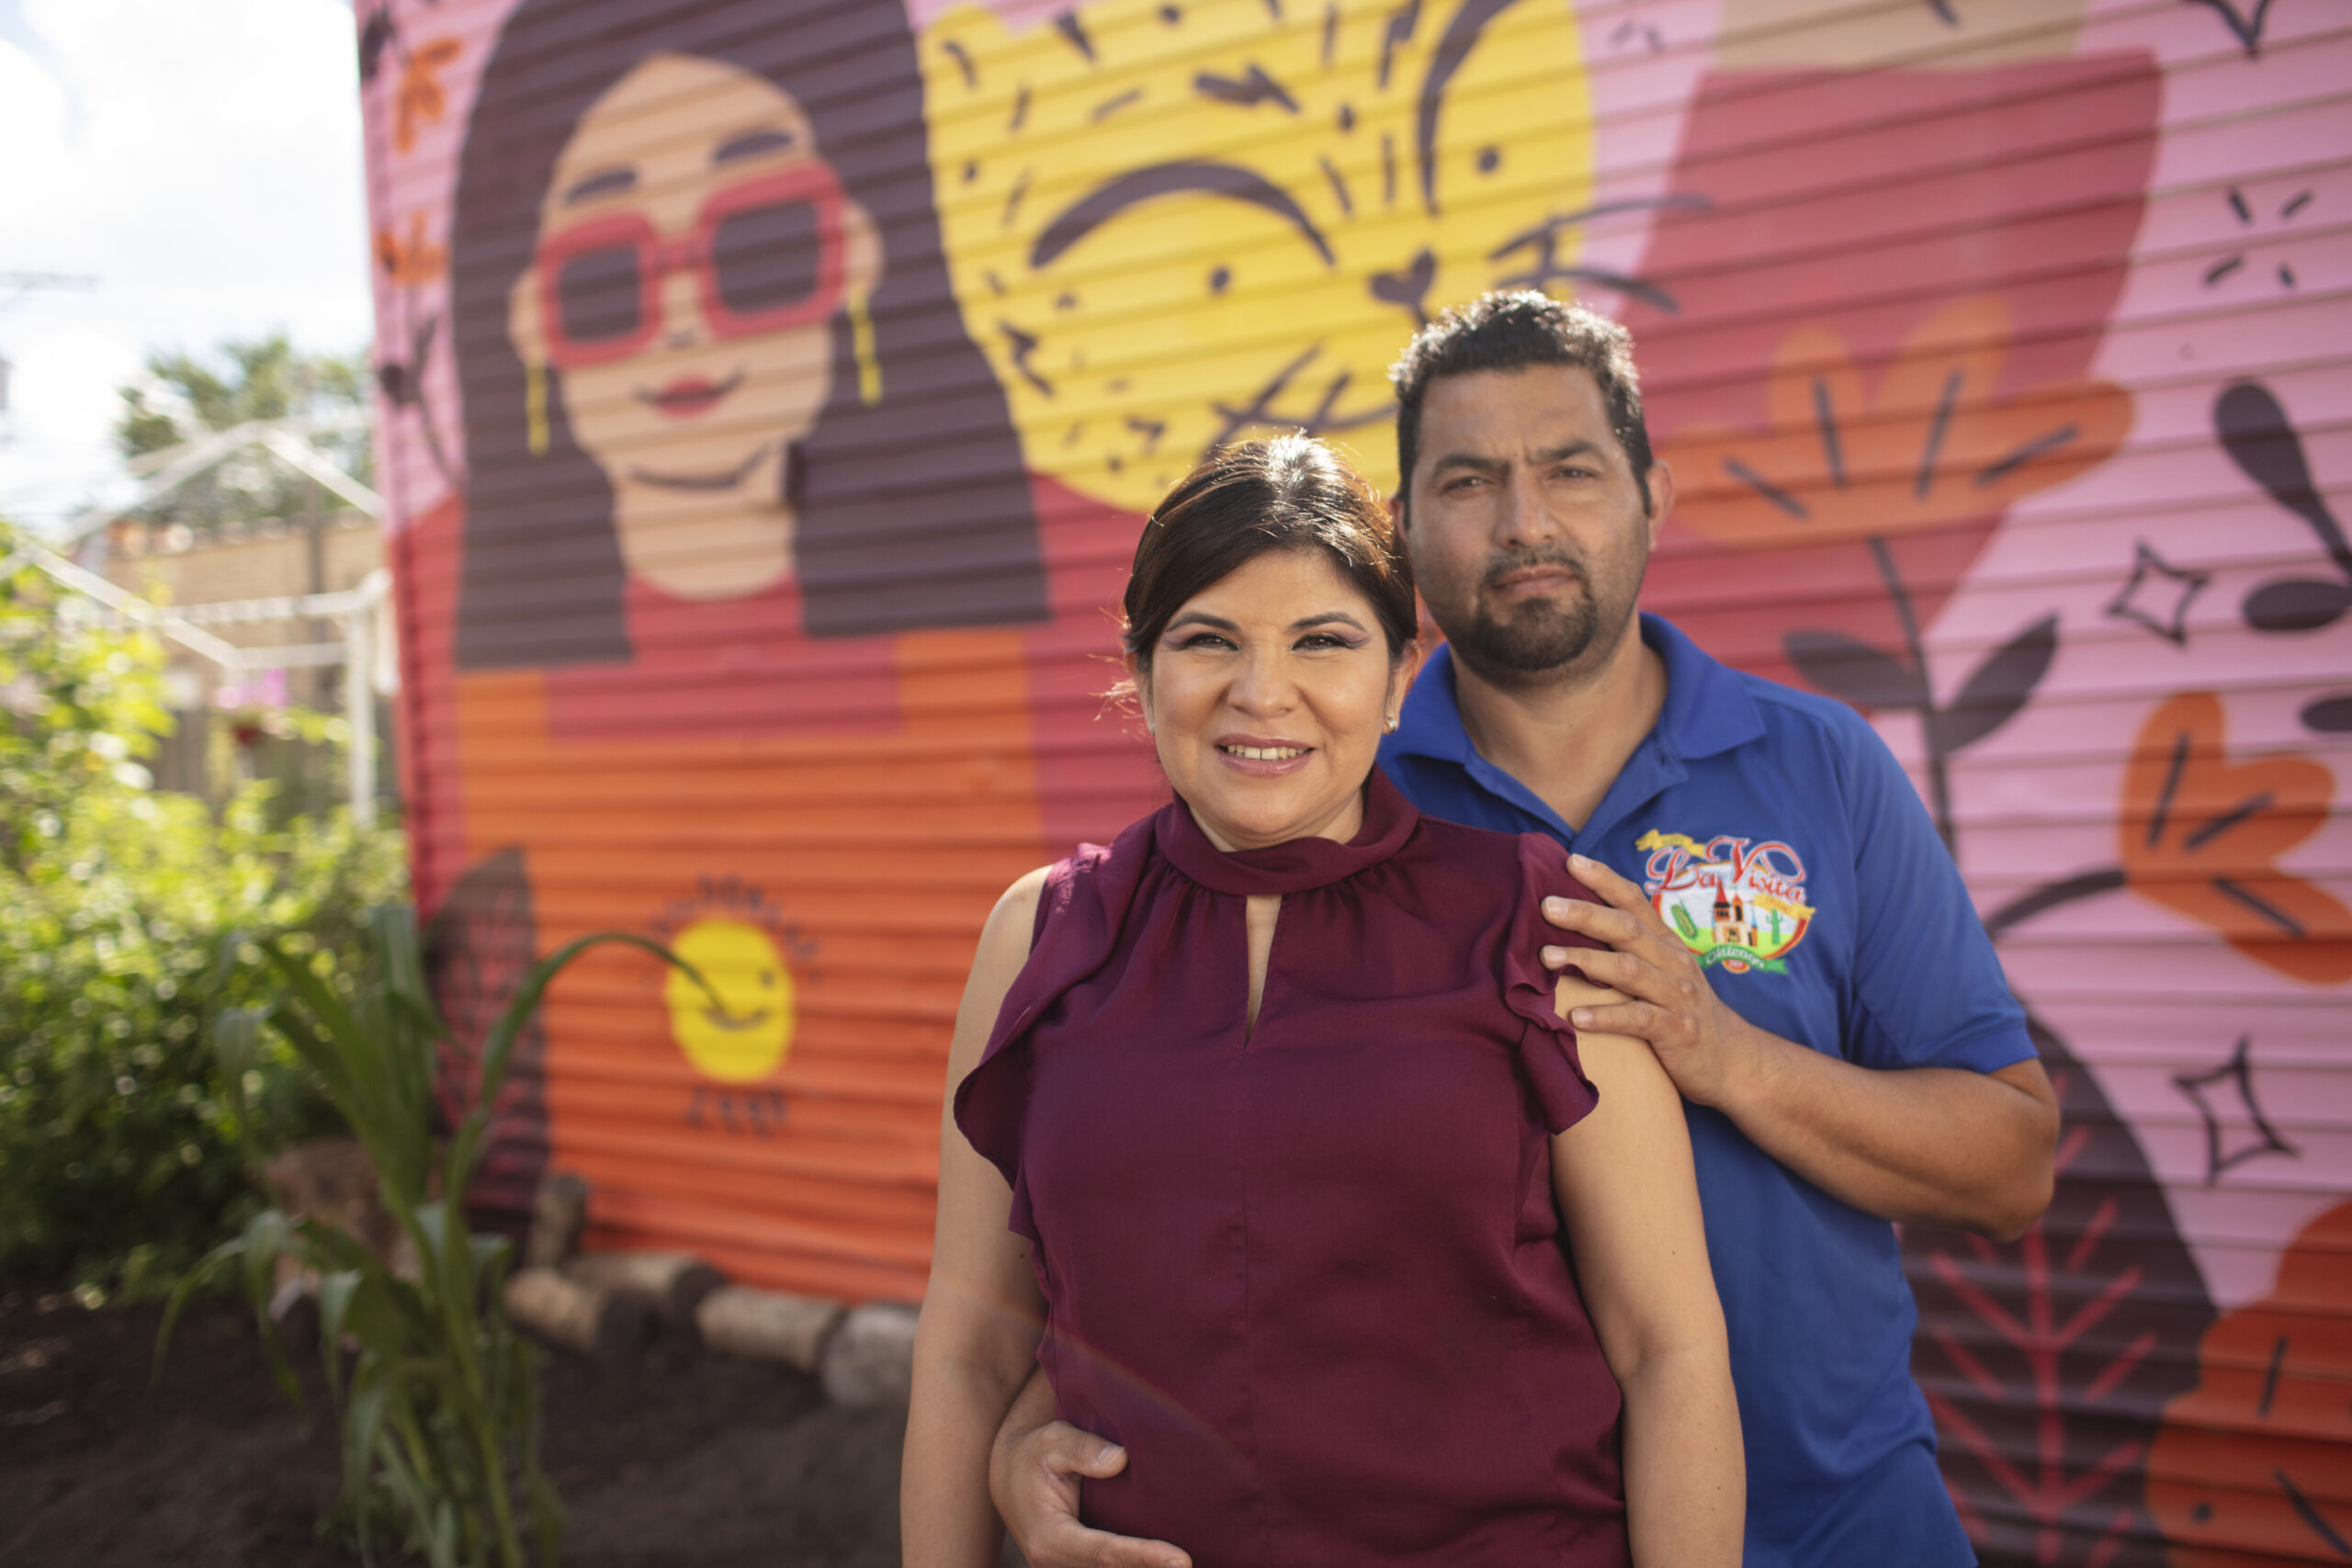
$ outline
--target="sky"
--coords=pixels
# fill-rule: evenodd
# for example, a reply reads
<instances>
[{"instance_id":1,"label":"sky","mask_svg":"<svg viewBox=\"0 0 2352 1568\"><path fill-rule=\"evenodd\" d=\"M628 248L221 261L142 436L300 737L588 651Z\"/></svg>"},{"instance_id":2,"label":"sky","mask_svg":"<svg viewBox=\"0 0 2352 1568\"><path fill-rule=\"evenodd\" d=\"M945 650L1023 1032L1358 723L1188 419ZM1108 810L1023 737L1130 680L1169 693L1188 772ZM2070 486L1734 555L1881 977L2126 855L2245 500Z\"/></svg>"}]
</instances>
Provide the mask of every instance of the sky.
<instances>
[{"instance_id":1,"label":"sky","mask_svg":"<svg viewBox=\"0 0 2352 1568\"><path fill-rule=\"evenodd\" d=\"M0 356L13 363L7 414L0 417L0 516L51 529L122 481L111 435L120 386L137 378L150 348L209 349L222 340L285 329L302 348L347 353L366 346L372 328L354 21L346 0L0 0L0 269L95 275L89 290L17 292L0 282Z\"/></svg>"}]
</instances>

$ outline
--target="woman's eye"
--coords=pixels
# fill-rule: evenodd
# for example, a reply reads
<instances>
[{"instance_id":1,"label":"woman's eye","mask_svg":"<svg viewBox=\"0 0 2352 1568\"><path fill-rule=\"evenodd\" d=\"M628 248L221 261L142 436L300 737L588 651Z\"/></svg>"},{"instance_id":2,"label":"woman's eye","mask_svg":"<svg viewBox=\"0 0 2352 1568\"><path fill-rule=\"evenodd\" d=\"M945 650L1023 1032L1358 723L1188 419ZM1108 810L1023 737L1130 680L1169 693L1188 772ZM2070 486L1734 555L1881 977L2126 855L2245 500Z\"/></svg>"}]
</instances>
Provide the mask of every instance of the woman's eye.
<instances>
[{"instance_id":1,"label":"woman's eye","mask_svg":"<svg viewBox=\"0 0 2352 1568\"><path fill-rule=\"evenodd\" d=\"M1203 631L1183 636L1174 646L1181 650L1188 650L1199 649L1229 649L1235 646L1229 639L1219 634Z\"/></svg>"},{"instance_id":2,"label":"woman's eye","mask_svg":"<svg viewBox=\"0 0 2352 1568\"><path fill-rule=\"evenodd\" d=\"M1303 649L1328 649L1351 648L1354 645L1344 638L1334 634L1325 633L1314 633L1302 637L1296 646Z\"/></svg>"}]
</instances>

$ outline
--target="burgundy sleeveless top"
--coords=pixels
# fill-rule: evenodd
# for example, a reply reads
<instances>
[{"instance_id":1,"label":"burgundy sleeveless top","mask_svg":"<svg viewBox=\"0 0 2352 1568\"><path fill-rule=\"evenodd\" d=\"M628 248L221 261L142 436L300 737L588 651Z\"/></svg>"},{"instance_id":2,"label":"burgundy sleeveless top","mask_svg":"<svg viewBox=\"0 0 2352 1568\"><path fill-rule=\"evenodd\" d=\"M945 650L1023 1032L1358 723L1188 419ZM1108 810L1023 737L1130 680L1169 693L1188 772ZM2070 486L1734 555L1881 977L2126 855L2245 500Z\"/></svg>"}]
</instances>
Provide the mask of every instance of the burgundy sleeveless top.
<instances>
[{"instance_id":1,"label":"burgundy sleeveless top","mask_svg":"<svg viewBox=\"0 0 2352 1568\"><path fill-rule=\"evenodd\" d=\"M1040 1354L1064 1418L1126 1447L1126 1472L1082 1485L1087 1523L1182 1545L1203 1568L1626 1562L1618 1448L1619 1396L1572 1279L1552 1189L1548 1140L1596 1104L1537 953L1544 942L1575 943L1535 912L1542 893L1591 897L1566 876L1557 844L1426 819L1375 770L1360 835L1226 854L1207 840L1181 800L1051 870L1034 942L983 1058L956 1093L956 1125L1012 1186L1012 1229L1028 1237L1048 1314ZM1245 899L1283 894L1257 1025L1248 1029Z\"/></svg>"}]
</instances>

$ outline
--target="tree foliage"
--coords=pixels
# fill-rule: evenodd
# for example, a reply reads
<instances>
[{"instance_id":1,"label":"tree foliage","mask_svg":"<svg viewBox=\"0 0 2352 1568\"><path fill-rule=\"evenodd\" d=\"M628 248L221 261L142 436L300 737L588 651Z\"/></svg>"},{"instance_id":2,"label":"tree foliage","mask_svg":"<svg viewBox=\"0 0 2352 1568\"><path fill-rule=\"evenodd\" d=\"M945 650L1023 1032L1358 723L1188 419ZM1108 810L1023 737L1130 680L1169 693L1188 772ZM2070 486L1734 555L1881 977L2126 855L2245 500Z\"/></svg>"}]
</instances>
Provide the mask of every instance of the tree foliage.
<instances>
[{"instance_id":1,"label":"tree foliage","mask_svg":"<svg viewBox=\"0 0 2352 1568\"><path fill-rule=\"evenodd\" d=\"M246 933L275 934L330 980L348 974L365 909L400 894L404 866L397 833L356 829L344 815L272 822L266 785L247 786L214 818L198 799L153 790L143 764L171 721L162 701L163 652L147 635L112 629L28 568L0 578L0 1275L141 1294L163 1287L259 1203L245 1177L240 1146L248 1134L275 1144L332 1126L332 1114L284 1050L263 1053L235 1085L225 1084L205 1035L211 1016L261 996L255 966L237 961ZM0 560L17 536L0 524ZM236 1089L251 1108L241 1124Z\"/></svg>"},{"instance_id":2,"label":"tree foliage","mask_svg":"<svg viewBox=\"0 0 2352 1568\"><path fill-rule=\"evenodd\" d=\"M369 480L371 402L366 356L303 353L283 332L251 340L229 340L204 356L178 350L150 352L141 378L119 390L122 406L114 428L119 450L132 460L253 421L297 421L308 429L308 438L341 468L364 482ZM266 458L251 456L231 458L139 513L153 522L185 522L194 525L302 515L313 502L327 508L315 483Z\"/></svg>"}]
</instances>

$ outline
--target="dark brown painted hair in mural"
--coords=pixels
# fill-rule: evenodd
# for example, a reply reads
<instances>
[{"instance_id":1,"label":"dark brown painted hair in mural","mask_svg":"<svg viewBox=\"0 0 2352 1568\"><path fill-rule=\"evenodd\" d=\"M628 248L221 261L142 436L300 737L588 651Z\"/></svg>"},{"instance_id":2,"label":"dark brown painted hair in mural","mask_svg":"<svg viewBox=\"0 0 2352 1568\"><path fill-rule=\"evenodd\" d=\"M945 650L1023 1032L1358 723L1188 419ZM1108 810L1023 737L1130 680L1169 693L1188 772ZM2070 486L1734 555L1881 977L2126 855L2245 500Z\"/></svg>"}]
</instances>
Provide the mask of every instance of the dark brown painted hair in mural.
<instances>
[{"instance_id":1,"label":"dark brown painted hair in mural","mask_svg":"<svg viewBox=\"0 0 2352 1568\"><path fill-rule=\"evenodd\" d=\"M849 310L836 310L830 324L832 373L830 398L786 468L797 516L794 548L807 631L826 637L1043 619L1046 589L1028 483L1001 392L967 333L951 288L931 197L922 84L901 7L792 0L741 0L675 9L628 0L524 0L504 26L481 83L462 155L452 231L454 337L467 439L467 513L456 651L463 670L627 660L633 655L622 608L626 576L605 473L578 446L566 421L559 368L549 367L542 451L532 451L526 368L507 337L509 289L535 256L542 201L560 154L585 109L645 59L663 51L719 62L772 82L798 102L846 195L871 213L881 240L882 276L869 307L883 395L866 406Z\"/></svg>"}]
</instances>

